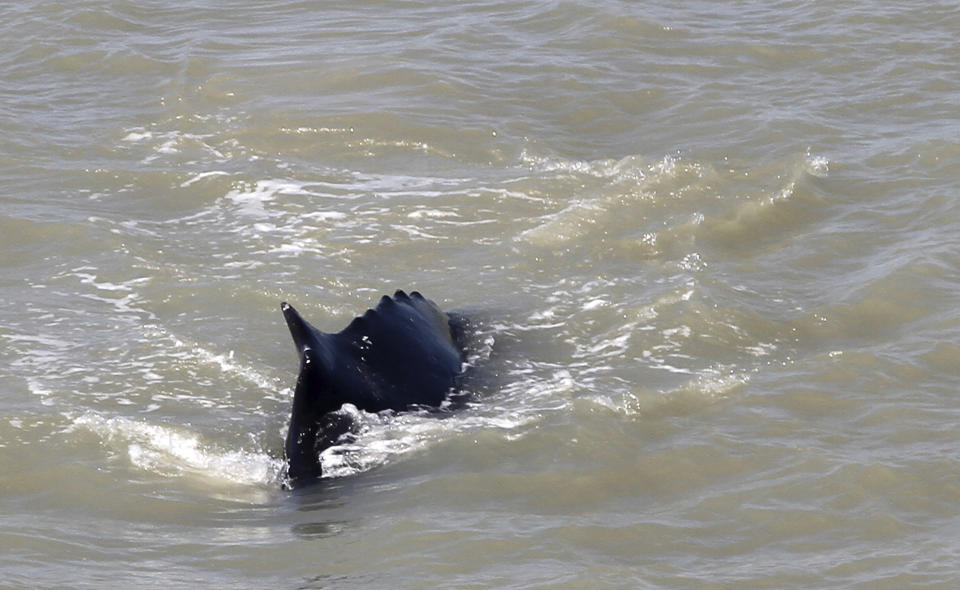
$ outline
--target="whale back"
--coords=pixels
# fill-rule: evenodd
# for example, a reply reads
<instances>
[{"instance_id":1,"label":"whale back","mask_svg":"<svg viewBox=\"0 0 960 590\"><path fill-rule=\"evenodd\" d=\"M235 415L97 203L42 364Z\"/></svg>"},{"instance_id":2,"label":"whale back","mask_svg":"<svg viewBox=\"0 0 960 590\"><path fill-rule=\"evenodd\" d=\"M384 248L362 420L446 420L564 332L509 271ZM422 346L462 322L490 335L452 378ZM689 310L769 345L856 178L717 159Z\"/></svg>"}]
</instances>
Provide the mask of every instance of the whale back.
<instances>
[{"instance_id":1,"label":"whale back","mask_svg":"<svg viewBox=\"0 0 960 590\"><path fill-rule=\"evenodd\" d=\"M397 291L392 297L382 296L376 307L367 311L338 333L325 333L312 326L290 305L283 303L281 307L298 352L300 366L285 448L291 480L320 476L319 452L334 444L338 435L348 429L342 417L330 415L347 402L366 412L400 411L419 406L438 407L457 386L457 379L462 370L463 352L450 319L436 304L416 292Z\"/></svg>"}]
</instances>

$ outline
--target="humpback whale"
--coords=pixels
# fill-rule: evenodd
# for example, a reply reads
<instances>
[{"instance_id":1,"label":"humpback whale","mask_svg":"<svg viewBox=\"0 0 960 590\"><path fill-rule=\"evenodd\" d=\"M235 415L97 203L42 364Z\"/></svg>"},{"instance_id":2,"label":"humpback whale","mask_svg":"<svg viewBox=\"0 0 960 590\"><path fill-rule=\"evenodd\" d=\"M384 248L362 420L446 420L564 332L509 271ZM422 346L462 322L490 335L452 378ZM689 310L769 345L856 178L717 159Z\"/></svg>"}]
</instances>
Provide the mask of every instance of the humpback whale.
<instances>
[{"instance_id":1,"label":"humpback whale","mask_svg":"<svg viewBox=\"0 0 960 590\"><path fill-rule=\"evenodd\" d=\"M350 419L337 411L347 402L366 412L400 411L416 407L439 407L458 387L465 357L461 326L455 318L445 313L433 302L415 291L408 294L399 289L393 296L383 296L376 307L355 318L346 328L336 333L325 333L312 326L288 303L282 302L281 309L296 346L300 367L294 393L289 428L285 442L285 455L290 483L321 476L320 452L334 444L339 436L350 429Z\"/></svg>"}]
</instances>

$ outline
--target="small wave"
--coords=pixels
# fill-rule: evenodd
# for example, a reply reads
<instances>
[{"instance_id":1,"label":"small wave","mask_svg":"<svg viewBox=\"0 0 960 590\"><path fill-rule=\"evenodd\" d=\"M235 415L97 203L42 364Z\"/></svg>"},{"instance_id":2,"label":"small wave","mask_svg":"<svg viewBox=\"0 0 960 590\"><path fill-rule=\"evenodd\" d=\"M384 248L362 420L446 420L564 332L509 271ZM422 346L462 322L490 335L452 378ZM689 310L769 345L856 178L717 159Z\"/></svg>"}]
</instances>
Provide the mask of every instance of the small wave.
<instances>
[{"instance_id":1,"label":"small wave","mask_svg":"<svg viewBox=\"0 0 960 590\"><path fill-rule=\"evenodd\" d=\"M219 353L213 352L197 344L192 344L170 334L160 327L152 327L152 333L157 336L167 336L175 347L189 353L185 358L194 360L198 362L218 367L222 372L239 378L265 391L271 392L279 389L276 379L269 377L249 366L243 364L234 359L234 351L229 351L225 353ZM289 388L280 388L287 391Z\"/></svg>"},{"instance_id":2,"label":"small wave","mask_svg":"<svg viewBox=\"0 0 960 590\"><path fill-rule=\"evenodd\" d=\"M741 186L743 180L733 174L721 182L719 188L722 198L696 204L702 210L693 212L684 221L669 223L667 228L657 231L654 240L660 252L684 252L700 241L709 248L726 250L748 255L765 252L787 242L792 234L817 217L823 211L821 195L810 181L810 177L819 178L825 177L829 170L829 159L814 155L807 151L803 157L777 162L770 166L742 174L748 183Z\"/></svg>"},{"instance_id":3,"label":"small wave","mask_svg":"<svg viewBox=\"0 0 960 590\"><path fill-rule=\"evenodd\" d=\"M540 172L561 172L570 174L591 176L597 178L618 181L641 182L651 178L674 176L678 171L678 160L673 156L666 156L658 161L649 163L639 156L633 155L618 159L601 159L592 161L572 160L556 157L532 155L525 149L520 156L520 164Z\"/></svg>"},{"instance_id":4,"label":"small wave","mask_svg":"<svg viewBox=\"0 0 960 590\"><path fill-rule=\"evenodd\" d=\"M126 136L122 138L122 141L135 143L154 138L154 133L141 128L137 130L129 130Z\"/></svg>"},{"instance_id":5,"label":"small wave","mask_svg":"<svg viewBox=\"0 0 960 590\"><path fill-rule=\"evenodd\" d=\"M813 155L808 148L805 156L806 172L811 175L817 177L826 177L829 171L829 159L823 156Z\"/></svg>"},{"instance_id":6,"label":"small wave","mask_svg":"<svg viewBox=\"0 0 960 590\"><path fill-rule=\"evenodd\" d=\"M89 411L73 420L73 427L86 429L99 436L107 443L125 451L131 463L138 468L168 477L199 475L225 481L247 485L266 485L279 483L284 462L259 451L224 451L204 442L199 435L184 429L148 423L121 417L107 418Z\"/></svg>"},{"instance_id":7,"label":"small wave","mask_svg":"<svg viewBox=\"0 0 960 590\"><path fill-rule=\"evenodd\" d=\"M517 239L536 246L551 247L582 240L588 236L604 236L600 241L619 238L615 233L636 234L637 222L643 218L647 209L654 207L660 193L666 191L672 197L680 196L691 185L701 183L706 172L700 164L683 161L668 155L658 161L648 162L637 156L629 156L618 160L572 161L554 158L542 158L525 155L521 160L538 172L570 176L575 183L568 188L573 191L572 198L566 200L562 209L542 215L537 225L522 232Z\"/></svg>"},{"instance_id":8,"label":"small wave","mask_svg":"<svg viewBox=\"0 0 960 590\"><path fill-rule=\"evenodd\" d=\"M279 195L304 194L304 188L302 184L289 181L275 180L263 180L255 182L252 186L235 189L226 194L225 198L238 206L238 213L244 216L260 218L265 218L269 217L266 207L266 203L271 202Z\"/></svg>"},{"instance_id":9,"label":"small wave","mask_svg":"<svg viewBox=\"0 0 960 590\"><path fill-rule=\"evenodd\" d=\"M388 463L442 440L471 432L497 430L512 434L537 418L531 413L516 413L494 408L484 408L487 414L474 413L469 410L452 414L446 419L432 411L395 413L389 412L374 414L360 410L350 404L345 404L339 411L349 416L353 420L355 433L350 440L324 450L320 456L324 477L334 478L355 475Z\"/></svg>"},{"instance_id":10,"label":"small wave","mask_svg":"<svg viewBox=\"0 0 960 590\"><path fill-rule=\"evenodd\" d=\"M206 178L220 176L227 176L231 173L219 170L214 170L205 172L198 173L188 180L181 183L179 187L186 188Z\"/></svg>"},{"instance_id":11,"label":"small wave","mask_svg":"<svg viewBox=\"0 0 960 590\"><path fill-rule=\"evenodd\" d=\"M227 160L228 156L209 143L211 134L203 134L187 133L179 131L157 132L142 130L131 130L121 140L130 148L143 146L150 150L141 160L141 164L151 164L163 158L190 156L212 156L217 161L222 162Z\"/></svg>"},{"instance_id":12,"label":"small wave","mask_svg":"<svg viewBox=\"0 0 960 590\"><path fill-rule=\"evenodd\" d=\"M562 185L554 192L568 196L556 202L555 208L534 219L535 225L519 233L517 240L534 246L556 248L573 244L596 249L596 255L675 259L687 256L701 239L715 246L747 251L788 233L794 227L807 222L821 210L819 193L808 180L827 176L830 160L808 150L802 155L741 171L722 168L669 155L651 163L633 155L619 160L580 161L523 154L520 162L542 175L552 175Z\"/></svg>"},{"instance_id":13,"label":"small wave","mask_svg":"<svg viewBox=\"0 0 960 590\"><path fill-rule=\"evenodd\" d=\"M232 153L236 146L223 136L223 130L231 128L236 122L236 117L220 114L207 115L201 114L193 114L186 120L177 117L172 129L169 122L163 122L145 127L140 126L124 129L125 135L119 138L119 148L139 155L141 164L154 164L158 162L197 161L215 161L221 164L228 161L236 154Z\"/></svg>"},{"instance_id":14,"label":"small wave","mask_svg":"<svg viewBox=\"0 0 960 590\"><path fill-rule=\"evenodd\" d=\"M589 402L627 416L679 415L700 411L706 406L729 397L750 381L750 373L729 367L714 367L701 372L674 389L662 392L647 390L637 390L617 395L599 394L588 397Z\"/></svg>"}]
</instances>

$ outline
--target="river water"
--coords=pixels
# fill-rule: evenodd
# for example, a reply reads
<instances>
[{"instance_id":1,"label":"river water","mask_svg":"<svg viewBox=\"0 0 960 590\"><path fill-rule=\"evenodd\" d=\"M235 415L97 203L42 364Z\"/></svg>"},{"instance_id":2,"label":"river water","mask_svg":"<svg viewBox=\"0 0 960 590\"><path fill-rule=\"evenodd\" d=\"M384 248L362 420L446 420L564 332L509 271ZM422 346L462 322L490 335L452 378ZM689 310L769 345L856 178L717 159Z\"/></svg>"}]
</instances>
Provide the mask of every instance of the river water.
<instances>
[{"instance_id":1,"label":"river water","mask_svg":"<svg viewBox=\"0 0 960 590\"><path fill-rule=\"evenodd\" d=\"M0 588L955 588L960 580L960 106L960 7L954 2L728 2L632 3L619 0L435 3L376 0L352 3L83 0L69 3L23 0L0 12ZM319 328L334 332L394 289L418 289L443 307L473 317L471 404L452 416L359 414L360 438L325 452L322 484L294 492L283 490L282 444L298 362L278 306L287 299Z\"/></svg>"}]
</instances>

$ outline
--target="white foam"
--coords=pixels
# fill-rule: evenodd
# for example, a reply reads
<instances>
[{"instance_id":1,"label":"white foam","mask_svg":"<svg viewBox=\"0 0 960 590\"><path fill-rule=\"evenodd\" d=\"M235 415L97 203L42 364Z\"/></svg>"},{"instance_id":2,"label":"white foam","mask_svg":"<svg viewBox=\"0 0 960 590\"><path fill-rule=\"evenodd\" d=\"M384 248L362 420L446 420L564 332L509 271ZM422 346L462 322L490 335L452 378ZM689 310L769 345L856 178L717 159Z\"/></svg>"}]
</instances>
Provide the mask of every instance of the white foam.
<instances>
[{"instance_id":1,"label":"white foam","mask_svg":"<svg viewBox=\"0 0 960 590\"><path fill-rule=\"evenodd\" d=\"M581 358L588 357L622 357L629 349L629 342L633 333L629 331L614 338L608 338L592 346L586 347L587 354L583 354L580 350L577 356Z\"/></svg>"},{"instance_id":2,"label":"white foam","mask_svg":"<svg viewBox=\"0 0 960 590\"><path fill-rule=\"evenodd\" d=\"M347 213L336 211L319 211L302 215L301 218L319 221L330 221L347 219L348 217Z\"/></svg>"},{"instance_id":3,"label":"white foam","mask_svg":"<svg viewBox=\"0 0 960 590\"><path fill-rule=\"evenodd\" d=\"M458 213L451 211L447 211L435 209L419 209L408 214L408 217L416 219L425 218L442 218L459 217Z\"/></svg>"},{"instance_id":4,"label":"white foam","mask_svg":"<svg viewBox=\"0 0 960 590\"><path fill-rule=\"evenodd\" d=\"M37 378L32 376L27 376L25 378L29 390L32 394L44 397L51 395L53 391L41 385Z\"/></svg>"},{"instance_id":5,"label":"white foam","mask_svg":"<svg viewBox=\"0 0 960 590\"><path fill-rule=\"evenodd\" d=\"M491 415L470 414L463 412L448 420L441 420L429 412L395 414L391 412L372 414L360 410L347 403L340 411L349 414L360 432L354 441L330 447L321 453L320 458L324 477L341 477L357 474L414 452L443 439L471 432L494 429L503 431L505 435L515 434L518 429L539 418L539 412L517 412L494 408L484 408L495 413ZM570 374L564 370L558 379L570 379Z\"/></svg>"},{"instance_id":6,"label":"white foam","mask_svg":"<svg viewBox=\"0 0 960 590\"><path fill-rule=\"evenodd\" d=\"M668 362L664 357L657 354L667 348L673 347L657 347L653 350L642 350L641 356L649 367L653 369L668 371L669 373L691 375L695 372L688 368L676 366Z\"/></svg>"},{"instance_id":7,"label":"white foam","mask_svg":"<svg viewBox=\"0 0 960 590\"><path fill-rule=\"evenodd\" d=\"M395 224L393 228L404 232L413 238L417 238L433 240L440 240L444 239L444 236L440 236L427 233L414 226Z\"/></svg>"},{"instance_id":8,"label":"white foam","mask_svg":"<svg viewBox=\"0 0 960 590\"><path fill-rule=\"evenodd\" d=\"M770 343L765 343L761 342L753 346L748 346L744 347L745 351L756 357L765 357L770 355L777 350L777 345Z\"/></svg>"},{"instance_id":9,"label":"white foam","mask_svg":"<svg viewBox=\"0 0 960 590\"><path fill-rule=\"evenodd\" d=\"M160 154L174 154L180 151L178 147L179 141L177 138L172 138L167 140L161 145L157 149L156 147L156 152Z\"/></svg>"},{"instance_id":10,"label":"white foam","mask_svg":"<svg viewBox=\"0 0 960 590\"><path fill-rule=\"evenodd\" d=\"M73 420L74 427L84 428L98 435L108 443L123 448L132 464L138 468L166 476L200 475L231 482L249 485L273 484L279 481L284 463L261 452L245 451L221 451L203 443L199 436L186 430L118 417L106 418L95 413L89 412Z\"/></svg>"},{"instance_id":11,"label":"white foam","mask_svg":"<svg viewBox=\"0 0 960 590\"><path fill-rule=\"evenodd\" d=\"M696 379L679 390L693 392L705 398L712 399L725 397L738 387L747 383L750 379L748 373L737 372L718 368L704 371L699 374Z\"/></svg>"},{"instance_id":12,"label":"white foam","mask_svg":"<svg viewBox=\"0 0 960 590\"><path fill-rule=\"evenodd\" d=\"M598 298L585 302L582 306L582 311L588 311L608 306L610 302L606 299L602 298Z\"/></svg>"},{"instance_id":13,"label":"white foam","mask_svg":"<svg viewBox=\"0 0 960 590\"><path fill-rule=\"evenodd\" d=\"M805 155L805 160L806 170L810 175L818 177L826 177L829 171L829 160L825 157L812 155L809 149L808 149Z\"/></svg>"},{"instance_id":14,"label":"white foam","mask_svg":"<svg viewBox=\"0 0 960 590\"><path fill-rule=\"evenodd\" d=\"M216 353L196 344L190 344L168 333L162 328L155 326L151 328L156 335L166 335L176 347L188 352L191 357L199 362L215 366L225 373L238 377L264 390L273 392L278 390L276 381L260 372L235 360L233 350L226 353Z\"/></svg>"},{"instance_id":15,"label":"white foam","mask_svg":"<svg viewBox=\"0 0 960 590\"><path fill-rule=\"evenodd\" d=\"M133 286L141 283L148 282L151 278L145 277L128 280L122 283L114 283L102 281L98 281L98 276L93 274L81 272L74 272L73 275L80 279L81 283L93 286L100 290L111 291L133 292Z\"/></svg>"},{"instance_id":16,"label":"white foam","mask_svg":"<svg viewBox=\"0 0 960 590\"><path fill-rule=\"evenodd\" d=\"M139 142L148 139L150 139L155 136L152 132L144 130L136 131L137 130L132 130L121 140L127 142Z\"/></svg>"},{"instance_id":17,"label":"white foam","mask_svg":"<svg viewBox=\"0 0 960 590\"><path fill-rule=\"evenodd\" d=\"M303 185L293 182L281 180L259 180L249 190L237 189L229 191L224 198L238 205L238 213L245 216L261 218L267 217L266 204L274 201L277 196L283 194L303 194Z\"/></svg>"},{"instance_id":18,"label":"white foam","mask_svg":"<svg viewBox=\"0 0 960 590\"><path fill-rule=\"evenodd\" d=\"M520 160L523 165L541 172L560 172L569 174L590 176L601 179L639 183L651 179L675 176L680 169L677 157L666 155L658 161L647 163L640 156L632 155L617 159L602 159L590 161L568 159L533 155L524 149L520 156Z\"/></svg>"},{"instance_id":19,"label":"white foam","mask_svg":"<svg viewBox=\"0 0 960 590\"><path fill-rule=\"evenodd\" d=\"M228 176L229 172L214 170L197 174L190 179L180 184L180 188L185 188L203 179L211 177L220 176Z\"/></svg>"},{"instance_id":20,"label":"white foam","mask_svg":"<svg viewBox=\"0 0 960 590\"><path fill-rule=\"evenodd\" d=\"M726 367L714 367L702 371L694 375L687 381L670 391L658 392L643 389L622 394L598 394L588 397L592 402L618 412L630 415L640 415L652 412L685 412L698 409L733 395L736 390L749 381L749 374ZM689 370L682 373L693 374Z\"/></svg>"}]
</instances>

